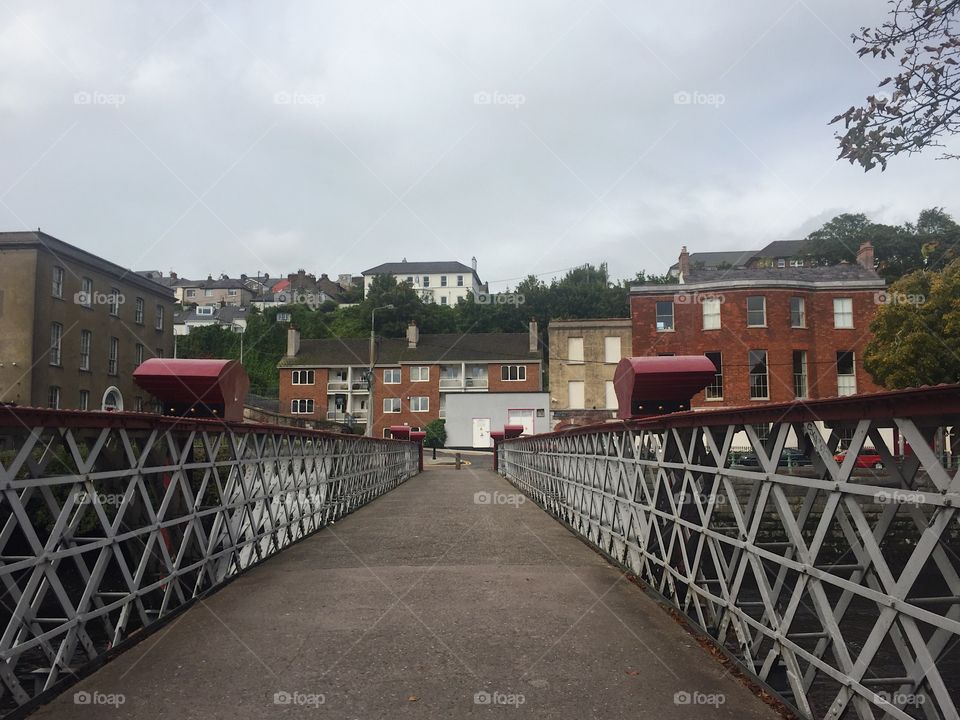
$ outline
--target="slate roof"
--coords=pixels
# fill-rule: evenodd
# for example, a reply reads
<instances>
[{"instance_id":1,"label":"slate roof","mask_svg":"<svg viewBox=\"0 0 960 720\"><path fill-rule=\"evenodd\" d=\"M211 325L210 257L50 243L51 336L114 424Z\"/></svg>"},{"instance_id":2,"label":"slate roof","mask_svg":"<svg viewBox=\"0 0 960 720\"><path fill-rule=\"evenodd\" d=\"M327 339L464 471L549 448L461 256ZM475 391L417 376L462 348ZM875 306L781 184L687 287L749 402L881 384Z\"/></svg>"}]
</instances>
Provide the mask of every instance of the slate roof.
<instances>
[{"instance_id":1,"label":"slate roof","mask_svg":"<svg viewBox=\"0 0 960 720\"><path fill-rule=\"evenodd\" d=\"M217 289L242 289L250 291L243 280L238 278L229 278L227 279L212 279L200 280L178 279L174 286L182 288Z\"/></svg>"},{"instance_id":2,"label":"slate roof","mask_svg":"<svg viewBox=\"0 0 960 720\"><path fill-rule=\"evenodd\" d=\"M734 268L722 270L691 270L684 284L658 285L640 285L631 287L631 294L660 295L693 290L703 286L713 289L744 287L842 287L846 286L867 289L882 289L886 282L873 271L854 263L843 263L830 266L771 268Z\"/></svg>"},{"instance_id":3,"label":"slate roof","mask_svg":"<svg viewBox=\"0 0 960 720\"><path fill-rule=\"evenodd\" d=\"M425 363L477 361L482 362L532 362L542 359L542 351L529 352L529 333L478 333L465 335L454 334L421 334L416 348L409 348L406 338L381 338L377 364L382 365L409 363ZM302 339L298 356L281 358L278 367L337 367L349 365L367 365L369 361L369 338L330 338L326 339Z\"/></svg>"},{"instance_id":4,"label":"slate roof","mask_svg":"<svg viewBox=\"0 0 960 720\"><path fill-rule=\"evenodd\" d=\"M385 263L369 269L362 272L362 276L377 275L383 274L395 275L450 274L472 274L476 279L478 284L482 283L471 267L457 261L432 261L430 262L401 262Z\"/></svg>"},{"instance_id":5,"label":"slate roof","mask_svg":"<svg viewBox=\"0 0 960 720\"><path fill-rule=\"evenodd\" d=\"M803 246L807 241L802 239L800 240L782 240L774 241L770 243L762 249L754 254L757 258L763 258L794 257L802 253Z\"/></svg>"},{"instance_id":6,"label":"slate roof","mask_svg":"<svg viewBox=\"0 0 960 720\"><path fill-rule=\"evenodd\" d=\"M735 266L745 266L757 253L752 250L742 250L740 251L717 251L697 252L689 255L689 259L691 268L701 264L706 267L715 267L720 264L725 263ZM674 263L669 270L674 271L679 270L679 263Z\"/></svg>"},{"instance_id":7,"label":"slate roof","mask_svg":"<svg viewBox=\"0 0 960 720\"><path fill-rule=\"evenodd\" d=\"M142 287L166 298L172 299L170 289L157 282L137 273L38 230L39 231L24 231L0 232L0 247L37 247L45 249L65 263L67 259L74 260L135 285Z\"/></svg>"}]
</instances>

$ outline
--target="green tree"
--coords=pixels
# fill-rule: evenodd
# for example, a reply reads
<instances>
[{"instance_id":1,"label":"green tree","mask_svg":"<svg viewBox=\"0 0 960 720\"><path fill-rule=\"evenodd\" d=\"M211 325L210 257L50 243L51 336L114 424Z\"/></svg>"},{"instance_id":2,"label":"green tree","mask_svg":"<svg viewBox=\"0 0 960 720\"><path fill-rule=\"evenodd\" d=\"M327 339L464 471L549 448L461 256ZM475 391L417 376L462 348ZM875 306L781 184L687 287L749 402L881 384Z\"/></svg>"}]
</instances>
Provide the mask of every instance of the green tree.
<instances>
[{"instance_id":1,"label":"green tree","mask_svg":"<svg viewBox=\"0 0 960 720\"><path fill-rule=\"evenodd\" d=\"M425 425L425 431L424 446L431 448L443 448L447 439L447 433L445 427L445 421L442 419L434 419Z\"/></svg>"},{"instance_id":2,"label":"green tree","mask_svg":"<svg viewBox=\"0 0 960 720\"><path fill-rule=\"evenodd\" d=\"M951 263L941 271L915 271L892 284L886 294L887 302L880 307L870 328L874 336L864 352L864 364L876 382L890 389L895 389L943 383L954 383L960 380L960 259Z\"/></svg>"},{"instance_id":3,"label":"green tree","mask_svg":"<svg viewBox=\"0 0 960 720\"><path fill-rule=\"evenodd\" d=\"M837 135L841 158L860 165L867 171L879 165L885 170L888 159L902 153L911 154L929 146L942 146L941 139L960 131L960 39L956 26L960 0L891 0L893 8L886 22L876 28L863 28L852 36L860 58L896 59L899 63L899 72L882 80L877 87L882 90L868 97L864 105L851 107L831 120L831 124L843 121L845 132Z\"/></svg>"}]
</instances>

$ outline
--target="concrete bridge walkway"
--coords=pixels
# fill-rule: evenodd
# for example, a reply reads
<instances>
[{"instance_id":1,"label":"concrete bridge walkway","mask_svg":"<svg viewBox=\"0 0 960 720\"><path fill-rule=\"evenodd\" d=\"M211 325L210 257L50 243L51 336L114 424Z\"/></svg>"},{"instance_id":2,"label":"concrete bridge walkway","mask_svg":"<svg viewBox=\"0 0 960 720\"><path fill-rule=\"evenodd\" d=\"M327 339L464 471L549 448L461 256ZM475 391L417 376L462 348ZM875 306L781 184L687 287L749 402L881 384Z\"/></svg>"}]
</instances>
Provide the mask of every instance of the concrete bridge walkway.
<instances>
[{"instance_id":1,"label":"concrete bridge walkway","mask_svg":"<svg viewBox=\"0 0 960 720\"><path fill-rule=\"evenodd\" d=\"M480 462L468 468L433 467L340 522L271 559L202 602L35 713L34 718L231 718L465 718L469 717L604 718L779 718L639 589L530 501L522 502L512 487Z\"/></svg>"}]
</instances>

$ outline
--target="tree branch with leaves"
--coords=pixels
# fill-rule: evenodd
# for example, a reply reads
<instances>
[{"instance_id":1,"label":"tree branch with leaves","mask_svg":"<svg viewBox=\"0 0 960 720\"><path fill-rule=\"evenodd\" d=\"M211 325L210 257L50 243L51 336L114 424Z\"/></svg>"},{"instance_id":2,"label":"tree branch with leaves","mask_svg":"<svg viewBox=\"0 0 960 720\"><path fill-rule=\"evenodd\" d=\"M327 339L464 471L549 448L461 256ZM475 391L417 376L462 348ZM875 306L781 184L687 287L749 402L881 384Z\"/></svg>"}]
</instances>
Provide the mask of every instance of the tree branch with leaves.
<instances>
[{"instance_id":1,"label":"tree branch with leaves","mask_svg":"<svg viewBox=\"0 0 960 720\"><path fill-rule=\"evenodd\" d=\"M928 147L943 147L942 138L960 132L960 77L958 65L960 54L960 38L957 34L957 16L960 9L960 0L891 0L892 9L889 19L878 28L863 27L851 37L861 58L897 59L900 71L879 82L880 92L868 97L864 105L851 107L831 120L831 124L843 122L846 132L837 135L840 152L838 158L860 165L867 171L878 166L885 169L889 159L903 153L912 154ZM944 153L942 158L958 158L954 153Z\"/></svg>"}]
</instances>

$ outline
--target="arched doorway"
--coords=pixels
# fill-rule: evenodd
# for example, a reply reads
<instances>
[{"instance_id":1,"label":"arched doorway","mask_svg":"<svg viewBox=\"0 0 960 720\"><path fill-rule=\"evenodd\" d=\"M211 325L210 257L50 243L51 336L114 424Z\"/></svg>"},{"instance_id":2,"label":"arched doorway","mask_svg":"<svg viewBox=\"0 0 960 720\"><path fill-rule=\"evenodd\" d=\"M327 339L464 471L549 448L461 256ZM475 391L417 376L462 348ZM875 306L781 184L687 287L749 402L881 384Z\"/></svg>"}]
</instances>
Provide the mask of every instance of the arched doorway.
<instances>
[{"instance_id":1,"label":"arched doorway","mask_svg":"<svg viewBox=\"0 0 960 720\"><path fill-rule=\"evenodd\" d=\"M106 390L103 395L101 406L102 411L123 411L123 400L122 395L118 389L114 386L110 386Z\"/></svg>"}]
</instances>

